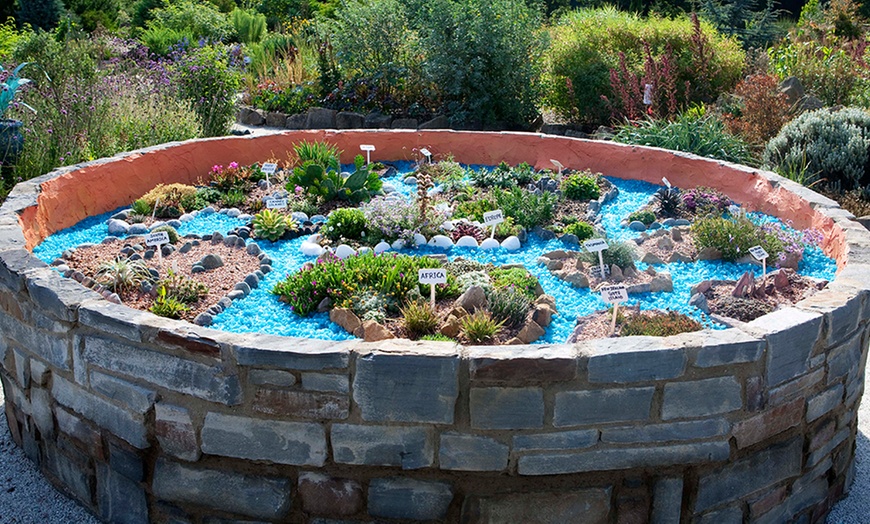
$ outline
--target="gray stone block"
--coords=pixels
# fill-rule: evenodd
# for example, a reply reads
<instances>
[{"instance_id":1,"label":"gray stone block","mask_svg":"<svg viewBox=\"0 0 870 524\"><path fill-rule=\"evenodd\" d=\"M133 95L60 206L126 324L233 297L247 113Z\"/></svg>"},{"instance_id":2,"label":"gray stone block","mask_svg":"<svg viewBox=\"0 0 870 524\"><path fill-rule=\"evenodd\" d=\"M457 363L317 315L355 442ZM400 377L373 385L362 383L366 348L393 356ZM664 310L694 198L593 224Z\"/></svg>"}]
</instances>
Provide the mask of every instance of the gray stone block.
<instances>
[{"instance_id":1,"label":"gray stone block","mask_svg":"<svg viewBox=\"0 0 870 524\"><path fill-rule=\"evenodd\" d=\"M137 413L145 414L153 405L156 400L156 392L142 387L125 380L94 370L90 371L90 385L93 390L113 400L122 404L128 409Z\"/></svg>"},{"instance_id":2,"label":"gray stone block","mask_svg":"<svg viewBox=\"0 0 870 524\"><path fill-rule=\"evenodd\" d=\"M85 300L100 298L97 293L82 286L73 280L64 278L54 270L42 269L28 274L26 285L31 298L41 311L63 321L72 322L77 319L77 308Z\"/></svg>"},{"instance_id":3,"label":"gray stone block","mask_svg":"<svg viewBox=\"0 0 870 524\"><path fill-rule=\"evenodd\" d=\"M291 507L292 484L289 479L278 479L265 477L261 475L249 476L225 471L196 468L158 458L155 468L152 489L155 499L169 502L188 503L215 510L262 519L279 520L287 515Z\"/></svg>"},{"instance_id":4,"label":"gray stone block","mask_svg":"<svg viewBox=\"0 0 870 524\"><path fill-rule=\"evenodd\" d=\"M793 308L786 308L766 315L762 318L748 323L746 327L754 334L766 337L768 342L767 357L767 382L770 387L778 385L806 372L809 368L808 361L819 335L823 318L821 314L803 311Z\"/></svg>"},{"instance_id":5,"label":"gray stone block","mask_svg":"<svg viewBox=\"0 0 870 524\"><path fill-rule=\"evenodd\" d=\"M458 355L444 356L428 356L381 354L371 354L358 358L353 388L353 399L359 406L361 416L365 421L424 422L453 424L456 399L458 395Z\"/></svg>"},{"instance_id":6,"label":"gray stone block","mask_svg":"<svg viewBox=\"0 0 870 524\"><path fill-rule=\"evenodd\" d=\"M13 354L15 377L19 386L25 389L30 388L30 363L27 354L18 349L14 349Z\"/></svg>"},{"instance_id":7,"label":"gray stone block","mask_svg":"<svg viewBox=\"0 0 870 524\"><path fill-rule=\"evenodd\" d=\"M782 481L800 474L802 459L802 439L796 438L786 443L773 446L711 472L700 476L695 506L695 511L699 513L705 510L743 497L768 486L772 486Z\"/></svg>"},{"instance_id":8,"label":"gray stone block","mask_svg":"<svg viewBox=\"0 0 870 524\"><path fill-rule=\"evenodd\" d=\"M338 374L316 373L302 373L301 379L303 389L314 391L328 392L349 393L349 377L345 374Z\"/></svg>"},{"instance_id":9,"label":"gray stone block","mask_svg":"<svg viewBox=\"0 0 870 524\"><path fill-rule=\"evenodd\" d=\"M451 485L445 482L425 481L396 477L375 479L370 482L368 497L368 511L370 515L377 517L414 520L435 520L444 518L453 498L453 491Z\"/></svg>"},{"instance_id":10,"label":"gray stone block","mask_svg":"<svg viewBox=\"0 0 870 524\"><path fill-rule=\"evenodd\" d=\"M69 340L62 335L52 335L25 325L2 311L0 311L0 331L4 336L15 341L20 345L54 366L63 370L69 370L71 362Z\"/></svg>"},{"instance_id":11,"label":"gray stone block","mask_svg":"<svg viewBox=\"0 0 870 524\"><path fill-rule=\"evenodd\" d=\"M250 370L248 373L248 378L251 383L259 385L272 385L282 387L288 387L296 384L297 378L291 373L286 371L276 370Z\"/></svg>"},{"instance_id":12,"label":"gray stone block","mask_svg":"<svg viewBox=\"0 0 870 524\"><path fill-rule=\"evenodd\" d=\"M144 466L142 457L137 453L125 448L115 442L110 442L109 447L109 466L116 472L135 482L140 482L144 480Z\"/></svg>"},{"instance_id":13,"label":"gray stone block","mask_svg":"<svg viewBox=\"0 0 870 524\"><path fill-rule=\"evenodd\" d=\"M819 418L828 413L839 405L843 401L844 389L842 383L837 385L809 398L807 404L807 411L806 416L807 422L811 422Z\"/></svg>"},{"instance_id":14,"label":"gray stone block","mask_svg":"<svg viewBox=\"0 0 870 524\"><path fill-rule=\"evenodd\" d=\"M197 461L201 454L199 445L197 441L196 429L193 424L188 410L184 407L161 402L155 404L155 434L163 452L186 461Z\"/></svg>"},{"instance_id":15,"label":"gray stone block","mask_svg":"<svg viewBox=\"0 0 870 524\"><path fill-rule=\"evenodd\" d=\"M572 491L562 490L551 493L516 493L483 497L468 497L463 505L462 514L462 522L517 524L566 524L571 523L594 524L607 524L611 522L611 497L612 487L578 489Z\"/></svg>"},{"instance_id":16,"label":"gray stone block","mask_svg":"<svg viewBox=\"0 0 870 524\"><path fill-rule=\"evenodd\" d=\"M665 477L657 479L654 486L653 499L653 510L651 524L680 524L683 493L683 477Z\"/></svg>"},{"instance_id":17,"label":"gray stone block","mask_svg":"<svg viewBox=\"0 0 870 524\"><path fill-rule=\"evenodd\" d=\"M625 427L603 428L600 441L610 443L628 444L635 443L698 440L724 436L730 431L731 427L730 423L724 418L660 424L641 425Z\"/></svg>"},{"instance_id":18,"label":"gray stone block","mask_svg":"<svg viewBox=\"0 0 870 524\"><path fill-rule=\"evenodd\" d=\"M79 322L88 327L136 342L141 341L141 328L147 317L147 313L125 306L111 303L104 300L94 300L83 303L79 309Z\"/></svg>"},{"instance_id":19,"label":"gray stone block","mask_svg":"<svg viewBox=\"0 0 870 524\"><path fill-rule=\"evenodd\" d=\"M35 257L28 251L24 249L22 244L22 249L6 249L0 250L0 284L2 284L14 292L20 292L24 290L27 272L39 268L46 268L49 266ZM16 223L16 228L20 233L20 228Z\"/></svg>"},{"instance_id":20,"label":"gray stone block","mask_svg":"<svg viewBox=\"0 0 870 524\"><path fill-rule=\"evenodd\" d=\"M33 420L44 439L51 439L55 436L54 420L51 407L51 399L48 390L42 388L34 387L30 389L31 411Z\"/></svg>"},{"instance_id":21,"label":"gray stone block","mask_svg":"<svg viewBox=\"0 0 870 524\"><path fill-rule=\"evenodd\" d=\"M573 453L555 453L521 456L518 462L518 471L520 475L532 476L577 473L583 472L647 468L723 461L729 459L730 447L727 441L698 443L651 447L593 450L581 451Z\"/></svg>"},{"instance_id":22,"label":"gray stone block","mask_svg":"<svg viewBox=\"0 0 870 524\"><path fill-rule=\"evenodd\" d=\"M345 424L333 424L331 431L331 441L335 463L346 464L400 467L407 470L431 467L434 463L434 432L432 428L389 426L368 426Z\"/></svg>"},{"instance_id":23,"label":"gray stone block","mask_svg":"<svg viewBox=\"0 0 870 524\"><path fill-rule=\"evenodd\" d=\"M558 427L649 419L655 387L644 387L642 388L628 388L581 391L570 391L557 393L555 397L554 426Z\"/></svg>"},{"instance_id":24,"label":"gray stone block","mask_svg":"<svg viewBox=\"0 0 870 524\"><path fill-rule=\"evenodd\" d=\"M347 395L292 390L260 388L256 390L252 406L255 410L264 413L286 417L317 419L337 419L342 420L348 418L350 401Z\"/></svg>"},{"instance_id":25,"label":"gray stone block","mask_svg":"<svg viewBox=\"0 0 870 524\"><path fill-rule=\"evenodd\" d=\"M320 515L343 516L358 514L362 509L364 504L363 489L360 483L355 480L336 478L318 472L303 472L299 474L298 484L299 496L302 500L303 511L310 515Z\"/></svg>"},{"instance_id":26,"label":"gray stone block","mask_svg":"<svg viewBox=\"0 0 870 524\"><path fill-rule=\"evenodd\" d=\"M825 316L825 322L827 326L827 344L832 345L841 343L857 329L862 313L862 303L863 295L859 290L848 287L831 287L803 300L799 304L800 309L821 313Z\"/></svg>"},{"instance_id":27,"label":"gray stone block","mask_svg":"<svg viewBox=\"0 0 870 524\"><path fill-rule=\"evenodd\" d=\"M662 411L662 419L667 420L681 418L706 417L712 415L738 410L743 407L742 396L742 385L733 377L727 376L688 382L675 382L665 384Z\"/></svg>"},{"instance_id":28,"label":"gray stone block","mask_svg":"<svg viewBox=\"0 0 870 524\"><path fill-rule=\"evenodd\" d=\"M416 129L418 124L417 119L413 118L394 118L391 124L391 128L396 129Z\"/></svg>"},{"instance_id":29,"label":"gray stone block","mask_svg":"<svg viewBox=\"0 0 870 524\"><path fill-rule=\"evenodd\" d=\"M337 343L333 341L327 341L263 335L248 335L240 337L243 341L230 347L240 365L305 371L331 369L346 369L349 361L349 351L356 343Z\"/></svg>"},{"instance_id":30,"label":"gray stone block","mask_svg":"<svg viewBox=\"0 0 870 524\"><path fill-rule=\"evenodd\" d=\"M597 429L578 430L526 435L514 435L512 444L514 451L534 451L580 449L590 447L597 443L599 439L599 432Z\"/></svg>"},{"instance_id":31,"label":"gray stone block","mask_svg":"<svg viewBox=\"0 0 870 524\"><path fill-rule=\"evenodd\" d=\"M115 472L104 464L98 462L96 467L97 479L97 504L100 518L104 521L120 524L147 524L149 520L149 515L146 496L144 490L139 484Z\"/></svg>"},{"instance_id":32,"label":"gray stone block","mask_svg":"<svg viewBox=\"0 0 870 524\"><path fill-rule=\"evenodd\" d=\"M303 113L288 116L284 124L284 128L292 130L301 130L306 128L307 114Z\"/></svg>"},{"instance_id":33,"label":"gray stone block","mask_svg":"<svg viewBox=\"0 0 870 524\"><path fill-rule=\"evenodd\" d=\"M143 449L148 447L147 434L143 417L125 410L88 392L59 376L54 376L52 383L52 396L59 403L82 415L126 441L136 448Z\"/></svg>"},{"instance_id":34,"label":"gray stone block","mask_svg":"<svg viewBox=\"0 0 870 524\"><path fill-rule=\"evenodd\" d=\"M827 456L851 436L851 428L847 427L841 430L836 434L825 444L811 453L807 458L806 463L806 467L809 468L815 467L818 463L822 462Z\"/></svg>"},{"instance_id":35,"label":"gray stone block","mask_svg":"<svg viewBox=\"0 0 870 524\"><path fill-rule=\"evenodd\" d=\"M43 386L47 385L51 374L50 368L43 362L35 359L30 359L30 367L31 379L35 386ZM0 362L3 362L2 355L2 350L0 350Z\"/></svg>"},{"instance_id":36,"label":"gray stone block","mask_svg":"<svg viewBox=\"0 0 870 524\"><path fill-rule=\"evenodd\" d=\"M306 129L336 129L336 117L337 111L323 108L312 107L308 109L306 124Z\"/></svg>"},{"instance_id":37,"label":"gray stone block","mask_svg":"<svg viewBox=\"0 0 870 524\"><path fill-rule=\"evenodd\" d=\"M204 364L172 355L131 346L107 339L94 337L84 337L84 356L89 363L115 372L133 377L168 389L214 402L231 405L238 404L242 398L238 377L234 375L224 375L219 367Z\"/></svg>"},{"instance_id":38,"label":"gray stone block","mask_svg":"<svg viewBox=\"0 0 870 524\"><path fill-rule=\"evenodd\" d=\"M92 502L91 492L94 480L93 473L87 465L87 457L73 449L67 451L75 453L75 457L71 458L56 447L51 443L45 443L44 448L43 463L47 468L67 489L76 499L87 506L91 506Z\"/></svg>"},{"instance_id":39,"label":"gray stone block","mask_svg":"<svg viewBox=\"0 0 870 524\"><path fill-rule=\"evenodd\" d=\"M472 388L470 394L470 405L471 427L477 429L533 429L543 427L544 415L544 405L543 390L539 388L510 388L492 387L490 388Z\"/></svg>"},{"instance_id":40,"label":"gray stone block","mask_svg":"<svg viewBox=\"0 0 870 524\"><path fill-rule=\"evenodd\" d=\"M102 438L98 430L78 417L59 407L55 412L57 423L57 427L60 432L80 441L89 449L98 450L102 450Z\"/></svg>"},{"instance_id":41,"label":"gray stone block","mask_svg":"<svg viewBox=\"0 0 870 524\"><path fill-rule=\"evenodd\" d=\"M704 368L722 366L743 363L755 362L760 359L765 347L765 342L736 329L727 330L707 330L703 332L704 345L699 348L694 366Z\"/></svg>"},{"instance_id":42,"label":"gray stone block","mask_svg":"<svg viewBox=\"0 0 870 524\"><path fill-rule=\"evenodd\" d=\"M366 115L365 120L365 128L374 128L389 129L392 121L392 116L387 115L377 112L373 112Z\"/></svg>"},{"instance_id":43,"label":"gray stone block","mask_svg":"<svg viewBox=\"0 0 870 524\"><path fill-rule=\"evenodd\" d=\"M322 466L327 458L326 440L324 428L320 424L266 420L210 412L206 415L201 434L203 452L209 454L253 460L261 460L280 464Z\"/></svg>"},{"instance_id":44,"label":"gray stone block","mask_svg":"<svg viewBox=\"0 0 870 524\"><path fill-rule=\"evenodd\" d=\"M456 433L442 433L440 440L439 457L439 464L441 469L464 471L503 471L508 465L509 446L491 438L473 435Z\"/></svg>"},{"instance_id":45,"label":"gray stone block","mask_svg":"<svg viewBox=\"0 0 870 524\"><path fill-rule=\"evenodd\" d=\"M862 344L862 332L857 332L854 336L844 342L838 347L831 349L828 354L827 359L828 370L827 377L827 383L830 384L841 379L856 367L860 365L863 351Z\"/></svg>"},{"instance_id":46,"label":"gray stone block","mask_svg":"<svg viewBox=\"0 0 870 524\"><path fill-rule=\"evenodd\" d=\"M360 129L365 127L365 116L361 114L353 112L339 112L336 116L336 129Z\"/></svg>"},{"instance_id":47,"label":"gray stone block","mask_svg":"<svg viewBox=\"0 0 870 524\"><path fill-rule=\"evenodd\" d=\"M661 337L628 337L630 338L598 339L585 344L590 347L590 355L588 363L588 373L589 381L595 383L625 383L668 379L680 377L684 372L686 364L685 349L676 349L663 344Z\"/></svg>"},{"instance_id":48,"label":"gray stone block","mask_svg":"<svg viewBox=\"0 0 870 524\"><path fill-rule=\"evenodd\" d=\"M742 506L741 504L735 504L703 514L692 522L695 524L713 524L736 523L744 522L744 516Z\"/></svg>"}]
</instances>

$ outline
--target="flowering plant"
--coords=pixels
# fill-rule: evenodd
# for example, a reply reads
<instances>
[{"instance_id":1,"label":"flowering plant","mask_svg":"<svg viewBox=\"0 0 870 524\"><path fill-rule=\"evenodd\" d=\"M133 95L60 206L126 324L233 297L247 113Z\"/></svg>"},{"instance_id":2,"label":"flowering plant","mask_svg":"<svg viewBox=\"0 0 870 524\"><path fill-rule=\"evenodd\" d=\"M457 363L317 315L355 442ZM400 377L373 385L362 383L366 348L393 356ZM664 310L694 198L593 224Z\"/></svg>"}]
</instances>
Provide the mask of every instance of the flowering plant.
<instances>
[{"instance_id":1,"label":"flowering plant","mask_svg":"<svg viewBox=\"0 0 870 524\"><path fill-rule=\"evenodd\" d=\"M446 220L448 214L443 210L427 207L422 214L420 208L415 201L391 200L378 196L362 206L369 229L374 237L372 241L381 240L390 242L401 239L409 246L414 246L414 235L418 233L428 237L437 233L441 224Z\"/></svg>"},{"instance_id":2,"label":"flowering plant","mask_svg":"<svg viewBox=\"0 0 870 524\"><path fill-rule=\"evenodd\" d=\"M720 191L712 188L701 186L685 191L681 194L683 207L694 215L705 215L709 214L722 215L731 203L730 198Z\"/></svg>"}]
</instances>

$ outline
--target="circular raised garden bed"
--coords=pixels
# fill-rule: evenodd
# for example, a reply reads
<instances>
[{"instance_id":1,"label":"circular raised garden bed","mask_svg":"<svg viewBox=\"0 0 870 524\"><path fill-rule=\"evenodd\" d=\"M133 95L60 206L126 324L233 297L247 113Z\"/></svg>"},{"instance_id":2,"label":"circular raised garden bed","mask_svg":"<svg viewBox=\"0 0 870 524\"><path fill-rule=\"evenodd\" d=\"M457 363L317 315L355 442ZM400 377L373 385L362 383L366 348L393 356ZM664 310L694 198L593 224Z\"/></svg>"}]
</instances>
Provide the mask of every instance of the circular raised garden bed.
<instances>
[{"instance_id":1,"label":"circular raised garden bed","mask_svg":"<svg viewBox=\"0 0 870 524\"><path fill-rule=\"evenodd\" d=\"M107 522L199 521L207 517L283 522L338 518L487 522L738 521L780 522L800 517L818 521L852 483L856 418L866 357L870 235L835 203L771 173L655 149L559 137L513 133L313 131L170 144L60 170L17 186L0 211L0 352L7 416L13 438L50 478ZM711 186L744 206L821 231L824 252L837 261L837 275L825 288L806 299L735 327L663 337L606 338L567 344L462 347L452 343L398 340L376 342L321 340L229 333L163 318L116 304L47 266L29 252L50 234L129 203L159 183L192 183L216 163L249 163L282 156L299 140L326 140L351 153L362 143L376 145L373 160L406 160L418 146L453 154L459 163L492 165L502 161L546 167L554 157L570 168L656 183L665 177L679 187Z\"/></svg>"}]
</instances>

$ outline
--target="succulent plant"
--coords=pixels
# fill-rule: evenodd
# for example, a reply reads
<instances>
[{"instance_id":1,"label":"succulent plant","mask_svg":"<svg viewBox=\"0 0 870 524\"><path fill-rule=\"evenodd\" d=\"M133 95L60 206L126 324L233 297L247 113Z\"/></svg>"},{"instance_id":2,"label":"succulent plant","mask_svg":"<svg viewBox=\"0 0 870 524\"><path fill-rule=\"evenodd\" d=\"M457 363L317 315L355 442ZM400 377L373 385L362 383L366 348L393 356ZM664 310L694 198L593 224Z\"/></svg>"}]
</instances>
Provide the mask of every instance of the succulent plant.
<instances>
[{"instance_id":1,"label":"succulent plant","mask_svg":"<svg viewBox=\"0 0 870 524\"><path fill-rule=\"evenodd\" d=\"M95 279L98 283L116 292L121 292L133 289L145 280L150 280L152 276L146 264L141 260L131 260L127 258L119 257L113 260L105 262L100 265L96 272Z\"/></svg>"},{"instance_id":2,"label":"succulent plant","mask_svg":"<svg viewBox=\"0 0 870 524\"><path fill-rule=\"evenodd\" d=\"M293 218L276 211L269 209L264 209L256 215L253 220L253 233L258 238L264 238L274 242L281 238L287 231L292 231L297 229L297 225Z\"/></svg>"},{"instance_id":3,"label":"succulent plant","mask_svg":"<svg viewBox=\"0 0 870 524\"><path fill-rule=\"evenodd\" d=\"M654 195L654 197L658 203L661 213L666 216L675 216L682 203L679 189L674 187L668 188L660 188Z\"/></svg>"},{"instance_id":4,"label":"succulent plant","mask_svg":"<svg viewBox=\"0 0 870 524\"><path fill-rule=\"evenodd\" d=\"M454 228L451 232L452 239L455 241L464 236L470 236L474 238L480 243L486 236L484 231L480 228L469 222L459 222L455 224Z\"/></svg>"}]
</instances>

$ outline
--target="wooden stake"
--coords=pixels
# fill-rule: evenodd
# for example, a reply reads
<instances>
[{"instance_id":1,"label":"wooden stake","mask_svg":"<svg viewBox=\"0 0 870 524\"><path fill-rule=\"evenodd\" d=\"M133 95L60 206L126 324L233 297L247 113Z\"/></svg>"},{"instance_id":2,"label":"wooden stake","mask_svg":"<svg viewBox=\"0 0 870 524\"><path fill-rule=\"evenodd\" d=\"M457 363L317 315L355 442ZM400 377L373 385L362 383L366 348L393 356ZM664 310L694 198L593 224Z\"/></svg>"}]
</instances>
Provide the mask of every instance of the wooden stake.
<instances>
[{"instance_id":1,"label":"wooden stake","mask_svg":"<svg viewBox=\"0 0 870 524\"><path fill-rule=\"evenodd\" d=\"M615 332L615 327L617 316L618 307L618 303L614 302L613 312L613 316L611 324L610 335L613 335Z\"/></svg>"},{"instance_id":2,"label":"wooden stake","mask_svg":"<svg viewBox=\"0 0 870 524\"><path fill-rule=\"evenodd\" d=\"M603 249L602 251L598 251L599 263L601 276L602 280L605 280L606 278L605 270L603 262Z\"/></svg>"},{"instance_id":3,"label":"wooden stake","mask_svg":"<svg viewBox=\"0 0 870 524\"><path fill-rule=\"evenodd\" d=\"M430 304L433 310L435 309L436 291L435 284L433 283L434 284L430 284Z\"/></svg>"}]
</instances>

